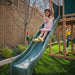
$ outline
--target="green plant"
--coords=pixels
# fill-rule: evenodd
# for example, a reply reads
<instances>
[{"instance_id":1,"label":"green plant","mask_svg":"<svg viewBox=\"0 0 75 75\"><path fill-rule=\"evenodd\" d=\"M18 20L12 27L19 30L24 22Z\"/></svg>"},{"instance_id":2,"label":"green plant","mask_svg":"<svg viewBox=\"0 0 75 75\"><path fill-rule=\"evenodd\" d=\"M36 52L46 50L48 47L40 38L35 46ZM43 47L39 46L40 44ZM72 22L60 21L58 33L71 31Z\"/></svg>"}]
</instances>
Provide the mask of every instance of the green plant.
<instances>
[{"instance_id":1,"label":"green plant","mask_svg":"<svg viewBox=\"0 0 75 75\"><path fill-rule=\"evenodd\" d=\"M21 53L21 50L17 47L13 47L12 55L15 56Z\"/></svg>"},{"instance_id":2,"label":"green plant","mask_svg":"<svg viewBox=\"0 0 75 75\"><path fill-rule=\"evenodd\" d=\"M22 44L20 44L16 46L21 50L22 53L28 46L28 44L25 45L27 46L23 46Z\"/></svg>"},{"instance_id":3,"label":"green plant","mask_svg":"<svg viewBox=\"0 0 75 75\"><path fill-rule=\"evenodd\" d=\"M55 43L55 39L56 40L54 35L53 34L51 38L53 43L54 41Z\"/></svg>"},{"instance_id":4,"label":"green plant","mask_svg":"<svg viewBox=\"0 0 75 75\"><path fill-rule=\"evenodd\" d=\"M26 37L27 42L28 41L30 40L30 36L28 34Z\"/></svg>"},{"instance_id":5,"label":"green plant","mask_svg":"<svg viewBox=\"0 0 75 75\"><path fill-rule=\"evenodd\" d=\"M10 49L6 46L5 48L1 49L0 50L0 55L4 57L5 58L7 58L11 57L12 51L12 49Z\"/></svg>"},{"instance_id":6,"label":"green plant","mask_svg":"<svg viewBox=\"0 0 75 75\"><path fill-rule=\"evenodd\" d=\"M36 63L34 69L33 70L33 74L31 75L75 75L75 60L68 60L54 57L50 57L48 56L49 54L49 45L46 49L46 50L43 55L41 59ZM0 66L0 75L9 75L10 71L10 64L6 64L8 65ZM57 45L53 45L52 48L52 52L57 52L59 48L59 44L55 44ZM61 45L61 51L63 51L63 42ZM70 46L69 49L71 47L71 43L70 42ZM70 51L68 50L67 50L68 52ZM61 55L62 55L62 54L61 53ZM74 56L75 58L75 55ZM38 65L39 65L39 66L38 67ZM46 67L47 67L47 68L46 69Z\"/></svg>"}]
</instances>

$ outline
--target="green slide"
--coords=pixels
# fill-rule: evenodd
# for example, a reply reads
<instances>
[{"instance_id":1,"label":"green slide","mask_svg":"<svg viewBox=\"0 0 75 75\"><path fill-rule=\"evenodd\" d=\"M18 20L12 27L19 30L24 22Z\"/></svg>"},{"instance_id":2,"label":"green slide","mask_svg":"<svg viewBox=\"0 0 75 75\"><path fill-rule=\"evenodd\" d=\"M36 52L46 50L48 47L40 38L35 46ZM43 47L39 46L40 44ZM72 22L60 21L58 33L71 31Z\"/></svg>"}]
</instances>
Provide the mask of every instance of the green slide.
<instances>
[{"instance_id":1,"label":"green slide","mask_svg":"<svg viewBox=\"0 0 75 75\"><path fill-rule=\"evenodd\" d=\"M21 54L11 63L10 70L10 75L32 75L32 73L35 63L39 62L38 61L42 56L49 42L50 38L52 35L57 25L59 19L59 15L55 20L53 26L52 31L48 33L47 37L46 38L43 43L41 42L32 42L31 40L31 42L26 50ZM33 39L37 37L37 35L38 37L40 33L40 29L44 27L44 24L42 24L39 29L39 30L36 34Z\"/></svg>"}]
</instances>

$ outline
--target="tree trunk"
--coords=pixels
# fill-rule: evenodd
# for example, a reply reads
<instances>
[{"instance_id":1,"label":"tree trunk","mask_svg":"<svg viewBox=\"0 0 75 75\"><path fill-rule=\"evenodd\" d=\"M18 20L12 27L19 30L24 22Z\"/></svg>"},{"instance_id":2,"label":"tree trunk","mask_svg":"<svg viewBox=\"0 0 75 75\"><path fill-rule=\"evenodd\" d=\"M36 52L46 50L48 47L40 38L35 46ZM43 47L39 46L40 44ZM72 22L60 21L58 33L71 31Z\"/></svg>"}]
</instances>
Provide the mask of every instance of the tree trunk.
<instances>
[{"instance_id":1,"label":"tree trunk","mask_svg":"<svg viewBox=\"0 0 75 75\"><path fill-rule=\"evenodd\" d=\"M25 24L24 28L25 26L24 31L24 45L26 45L26 28L27 26Z\"/></svg>"}]
</instances>

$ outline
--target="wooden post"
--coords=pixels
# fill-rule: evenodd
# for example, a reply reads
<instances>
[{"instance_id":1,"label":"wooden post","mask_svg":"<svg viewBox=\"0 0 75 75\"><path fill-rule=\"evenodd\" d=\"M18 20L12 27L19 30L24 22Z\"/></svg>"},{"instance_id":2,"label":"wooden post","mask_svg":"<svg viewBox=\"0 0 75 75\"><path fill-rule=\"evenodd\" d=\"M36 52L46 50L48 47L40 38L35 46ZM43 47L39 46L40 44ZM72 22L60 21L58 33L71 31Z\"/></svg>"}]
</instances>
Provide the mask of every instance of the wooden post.
<instances>
[{"instance_id":1,"label":"wooden post","mask_svg":"<svg viewBox=\"0 0 75 75\"><path fill-rule=\"evenodd\" d=\"M59 54L61 52L60 43L60 25L58 25L58 30L59 42ZM60 17L60 4L58 4L58 14Z\"/></svg>"},{"instance_id":2,"label":"wooden post","mask_svg":"<svg viewBox=\"0 0 75 75\"><path fill-rule=\"evenodd\" d=\"M51 46L51 37L50 40L50 55L52 53Z\"/></svg>"},{"instance_id":3,"label":"wooden post","mask_svg":"<svg viewBox=\"0 0 75 75\"><path fill-rule=\"evenodd\" d=\"M66 22L63 22L63 53L65 57L66 55Z\"/></svg>"},{"instance_id":4,"label":"wooden post","mask_svg":"<svg viewBox=\"0 0 75 75\"><path fill-rule=\"evenodd\" d=\"M66 56L66 23L67 22L63 21L63 55ZM64 1L64 0L63 1L63 19L65 19L64 14L65 14Z\"/></svg>"},{"instance_id":5,"label":"wooden post","mask_svg":"<svg viewBox=\"0 0 75 75\"><path fill-rule=\"evenodd\" d=\"M71 25L71 38L73 41L73 25ZM71 48L73 54L73 42L71 42Z\"/></svg>"},{"instance_id":6,"label":"wooden post","mask_svg":"<svg viewBox=\"0 0 75 75\"><path fill-rule=\"evenodd\" d=\"M58 29L59 37L59 52L61 52L60 43L61 45L60 40L60 25L58 25Z\"/></svg>"},{"instance_id":7,"label":"wooden post","mask_svg":"<svg viewBox=\"0 0 75 75\"><path fill-rule=\"evenodd\" d=\"M64 0L63 1L63 10L62 8L63 13L62 14L64 18L65 12L64 1Z\"/></svg>"},{"instance_id":8,"label":"wooden post","mask_svg":"<svg viewBox=\"0 0 75 75\"><path fill-rule=\"evenodd\" d=\"M58 13L59 17L60 15L60 4L57 6L59 6Z\"/></svg>"}]
</instances>

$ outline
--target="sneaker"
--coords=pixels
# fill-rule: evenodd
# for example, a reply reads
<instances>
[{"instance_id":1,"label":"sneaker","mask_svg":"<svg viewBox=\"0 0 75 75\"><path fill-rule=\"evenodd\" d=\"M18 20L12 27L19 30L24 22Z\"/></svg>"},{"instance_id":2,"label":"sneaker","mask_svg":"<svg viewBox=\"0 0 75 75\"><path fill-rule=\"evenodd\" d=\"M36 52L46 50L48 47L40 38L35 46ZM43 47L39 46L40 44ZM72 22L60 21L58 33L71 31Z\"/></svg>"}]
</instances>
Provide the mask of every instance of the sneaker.
<instances>
[{"instance_id":1,"label":"sneaker","mask_svg":"<svg viewBox=\"0 0 75 75\"><path fill-rule=\"evenodd\" d=\"M42 42L44 41L44 39L40 37L37 38Z\"/></svg>"},{"instance_id":2,"label":"sneaker","mask_svg":"<svg viewBox=\"0 0 75 75\"><path fill-rule=\"evenodd\" d=\"M39 42L41 41L37 38L32 40L34 42Z\"/></svg>"},{"instance_id":3,"label":"sneaker","mask_svg":"<svg viewBox=\"0 0 75 75\"><path fill-rule=\"evenodd\" d=\"M69 48L66 49L69 50Z\"/></svg>"}]
</instances>

